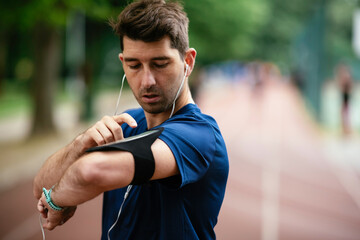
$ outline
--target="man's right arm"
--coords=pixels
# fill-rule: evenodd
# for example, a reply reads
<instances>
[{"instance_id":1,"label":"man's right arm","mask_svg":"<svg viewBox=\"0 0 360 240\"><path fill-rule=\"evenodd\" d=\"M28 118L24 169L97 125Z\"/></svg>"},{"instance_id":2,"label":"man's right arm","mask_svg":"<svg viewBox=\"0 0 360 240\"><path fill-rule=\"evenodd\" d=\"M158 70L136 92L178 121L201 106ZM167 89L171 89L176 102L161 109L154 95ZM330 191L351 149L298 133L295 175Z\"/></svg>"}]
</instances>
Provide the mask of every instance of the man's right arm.
<instances>
[{"instance_id":1,"label":"man's right arm","mask_svg":"<svg viewBox=\"0 0 360 240\"><path fill-rule=\"evenodd\" d=\"M122 139L123 135L121 125L125 123L132 127L136 127L138 123L127 113L112 117L106 116L104 117L86 131L77 137L69 144L48 158L46 162L43 165L34 179L33 188L33 194L38 200L41 196L43 187L49 189L59 181L69 167L81 157L85 154L86 149Z\"/></svg>"}]
</instances>

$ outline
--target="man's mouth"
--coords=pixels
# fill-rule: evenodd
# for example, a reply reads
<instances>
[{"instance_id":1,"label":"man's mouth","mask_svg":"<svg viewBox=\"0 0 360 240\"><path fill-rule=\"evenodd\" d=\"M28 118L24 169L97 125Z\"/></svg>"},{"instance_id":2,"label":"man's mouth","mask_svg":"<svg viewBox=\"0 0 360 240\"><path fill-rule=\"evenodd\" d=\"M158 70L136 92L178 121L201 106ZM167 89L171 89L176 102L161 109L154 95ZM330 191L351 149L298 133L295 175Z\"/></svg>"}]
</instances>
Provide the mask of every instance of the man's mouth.
<instances>
[{"instance_id":1,"label":"man's mouth","mask_svg":"<svg viewBox=\"0 0 360 240\"><path fill-rule=\"evenodd\" d=\"M142 101L146 103L154 103L158 101L160 97L158 96L160 95L154 94L144 94L142 97Z\"/></svg>"}]
</instances>

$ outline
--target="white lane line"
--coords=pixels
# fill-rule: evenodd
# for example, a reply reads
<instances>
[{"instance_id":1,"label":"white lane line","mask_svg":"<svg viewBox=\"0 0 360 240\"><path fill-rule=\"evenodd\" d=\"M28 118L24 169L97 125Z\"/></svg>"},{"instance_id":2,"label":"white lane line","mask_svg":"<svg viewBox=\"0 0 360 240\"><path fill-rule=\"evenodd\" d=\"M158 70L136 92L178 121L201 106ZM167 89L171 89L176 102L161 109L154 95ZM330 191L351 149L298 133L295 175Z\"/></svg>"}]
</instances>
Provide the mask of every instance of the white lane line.
<instances>
[{"instance_id":1,"label":"white lane line","mask_svg":"<svg viewBox=\"0 0 360 240\"><path fill-rule=\"evenodd\" d=\"M279 173L275 169L271 169L264 167L262 173L262 187L263 191L262 210L262 240L278 240L278 226L279 218L278 214L279 210L279 198L278 200L279 192Z\"/></svg>"}]
</instances>

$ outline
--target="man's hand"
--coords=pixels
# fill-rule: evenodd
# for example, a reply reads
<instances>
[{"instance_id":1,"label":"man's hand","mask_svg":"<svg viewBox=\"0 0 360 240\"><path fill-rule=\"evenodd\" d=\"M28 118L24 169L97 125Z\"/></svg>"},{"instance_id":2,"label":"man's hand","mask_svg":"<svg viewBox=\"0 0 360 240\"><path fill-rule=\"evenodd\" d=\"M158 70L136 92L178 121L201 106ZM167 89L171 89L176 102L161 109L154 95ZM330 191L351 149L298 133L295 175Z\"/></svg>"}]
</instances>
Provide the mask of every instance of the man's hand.
<instances>
[{"instance_id":1,"label":"man's hand","mask_svg":"<svg viewBox=\"0 0 360 240\"><path fill-rule=\"evenodd\" d=\"M125 113L120 115L114 116L105 116L99 121L87 130L76 139L78 139L82 149L87 149L95 146L99 146L108 143L123 139L123 134L121 126L122 124L126 123L133 128L138 127L136 122L129 114Z\"/></svg>"},{"instance_id":2,"label":"man's hand","mask_svg":"<svg viewBox=\"0 0 360 240\"><path fill-rule=\"evenodd\" d=\"M43 193L42 195L38 202L37 207L37 208L41 215L41 216L47 221L42 224L45 229L52 230L57 226L61 225L68 221L74 214L76 210L76 206L71 207L67 207L60 211L58 211L51 209L51 208L46 201L45 195Z\"/></svg>"}]
</instances>

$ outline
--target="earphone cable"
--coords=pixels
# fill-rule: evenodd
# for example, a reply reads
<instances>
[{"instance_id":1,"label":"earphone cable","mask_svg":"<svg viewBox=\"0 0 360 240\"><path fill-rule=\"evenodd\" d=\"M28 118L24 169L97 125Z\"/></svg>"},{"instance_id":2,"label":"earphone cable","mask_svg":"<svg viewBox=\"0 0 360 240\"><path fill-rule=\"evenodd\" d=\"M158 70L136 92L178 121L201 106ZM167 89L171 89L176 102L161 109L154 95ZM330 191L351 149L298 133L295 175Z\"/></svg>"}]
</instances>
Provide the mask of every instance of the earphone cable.
<instances>
[{"instance_id":1,"label":"earphone cable","mask_svg":"<svg viewBox=\"0 0 360 240\"><path fill-rule=\"evenodd\" d=\"M114 228L118 221L121 214L122 209L126 199L127 198L132 187L132 185L129 185L127 188L127 190L125 194L124 193L124 198L119 210L116 221L113 224L109 229L107 235L108 240L110 240L110 231Z\"/></svg>"},{"instance_id":2,"label":"earphone cable","mask_svg":"<svg viewBox=\"0 0 360 240\"><path fill-rule=\"evenodd\" d=\"M116 116L118 113L118 109L122 93L124 82L126 76L124 73L122 80L121 86L119 94L117 101L114 115Z\"/></svg>"},{"instance_id":3,"label":"earphone cable","mask_svg":"<svg viewBox=\"0 0 360 240\"><path fill-rule=\"evenodd\" d=\"M184 84L187 72L188 72L189 65L187 63L186 65L186 69L185 74L182 81L180 86L176 94L175 99L174 99L171 113L169 117L169 119L172 117L175 109L175 104L177 99Z\"/></svg>"},{"instance_id":4,"label":"earphone cable","mask_svg":"<svg viewBox=\"0 0 360 240\"><path fill-rule=\"evenodd\" d=\"M45 236L44 229L42 225L42 218L40 213L39 215L39 221L42 234L43 240L45 240Z\"/></svg>"}]
</instances>

